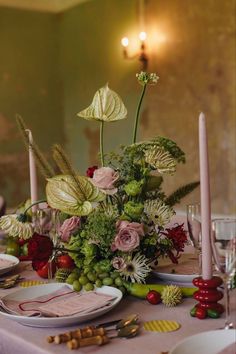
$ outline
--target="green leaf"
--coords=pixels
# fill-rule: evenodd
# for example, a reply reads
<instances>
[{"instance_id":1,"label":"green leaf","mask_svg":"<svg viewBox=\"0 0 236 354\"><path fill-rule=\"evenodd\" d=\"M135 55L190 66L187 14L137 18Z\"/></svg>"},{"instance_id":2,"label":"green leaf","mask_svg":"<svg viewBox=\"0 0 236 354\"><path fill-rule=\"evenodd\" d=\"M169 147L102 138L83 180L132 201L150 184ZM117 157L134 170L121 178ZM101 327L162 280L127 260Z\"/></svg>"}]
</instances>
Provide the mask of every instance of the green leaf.
<instances>
[{"instance_id":1,"label":"green leaf","mask_svg":"<svg viewBox=\"0 0 236 354\"><path fill-rule=\"evenodd\" d=\"M119 95L113 91L109 89L107 84L98 90L95 94L92 103L89 107L82 111L77 114L78 116L87 120L95 120L99 121L110 122L120 120L126 118L127 114L127 110L122 101Z\"/></svg>"}]
</instances>

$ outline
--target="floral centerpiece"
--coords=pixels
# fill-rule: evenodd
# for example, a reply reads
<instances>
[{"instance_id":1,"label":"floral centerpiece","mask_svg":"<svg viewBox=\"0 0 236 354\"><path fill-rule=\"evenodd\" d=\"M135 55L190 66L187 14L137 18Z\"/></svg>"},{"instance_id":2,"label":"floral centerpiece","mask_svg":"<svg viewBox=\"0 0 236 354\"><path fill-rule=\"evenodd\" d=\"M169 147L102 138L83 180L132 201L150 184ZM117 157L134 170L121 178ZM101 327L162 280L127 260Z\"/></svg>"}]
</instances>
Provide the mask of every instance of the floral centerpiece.
<instances>
[{"instance_id":1,"label":"floral centerpiece","mask_svg":"<svg viewBox=\"0 0 236 354\"><path fill-rule=\"evenodd\" d=\"M120 120L126 118L127 111L121 98L106 85L97 91L90 106L78 113L79 117L100 123L100 155L101 165L89 167L85 177L73 169L69 160L62 148L56 144L53 148L53 158L60 172L58 175L35 144L31 146L41 171L46 179L46 201L51 208L59 211L61 223L57 231L60 241L59 248L63 251L68 253L74 261L81 285L90 284L86 289L91 289L94 282L98 286L102 284L121 286L123 281L144 282L151 271L151 265L158 262L159 257L168 256L176 263L187 242L187 237L183 225L167 226L175 212L173 206L198 185L198 181L182 187L167 197L162 189L163 176L167 174L172 175L176 170L177 164L186 162L184 152L170 139L159 136L147 141L136 142L141 105L148 85L155 85L158 80L157 74L141 72L137 76L137 80L143 86L137 109L134 125L132 144L128 146L122 146L119 153L104 153L103 140L103 132L104 124ZM30 215L25 212L18 215L5 215L0 220L0 227L11 236L30 240L28 249L35 252L39 238L35 231L35 226ZM26 139L24 122L20 119L19 124L27 144L32 144Z\"/></svg>"}]
</instances>

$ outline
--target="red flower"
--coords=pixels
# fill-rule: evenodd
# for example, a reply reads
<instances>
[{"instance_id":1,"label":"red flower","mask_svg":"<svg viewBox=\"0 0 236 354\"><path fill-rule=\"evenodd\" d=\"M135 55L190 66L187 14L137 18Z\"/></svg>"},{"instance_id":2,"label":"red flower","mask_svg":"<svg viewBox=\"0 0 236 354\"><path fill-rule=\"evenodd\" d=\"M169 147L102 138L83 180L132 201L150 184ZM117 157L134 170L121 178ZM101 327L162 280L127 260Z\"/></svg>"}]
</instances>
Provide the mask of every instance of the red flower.
<instances>
[{"instance_id":1,"label":"red flower","mask_svg":"<svg viewBox=\"0 0 236 354\"><path fill-rule=\"evenodd\" d=\"M98 166L92 166L88 168L86 172L86 176L90 178L93 178L94 172L97 168L98 170Z\"/></svg>"},{"instance_id":2,"label":"red flower","mask_svg":"<svg viewBox=\"0 0 236 354\"><path fill-rule=\"evenodd\" d=\"M177 252L175 256L172 250L167 251L168 255L172 261L174 263L178 263L177 258L179 258L179 253L184 251L184 247L187 242L187 234L185 230L184 229L184 224L181 224L169 229L167 228L164 233L163 231L162 233L172 241L173 249L174 250Z\"/></svg>"},{"instance_id":3,"label":"red flower","mask_svg":"<svg viewBox=\"0 0 236 354\"><path fill-rule=\"evenodd\" d=\"M49 237L35 233L34 234L28 243L28 256L32 258L33 262L34 260L39 261L43 261L48 260L52 253L53 249L53 244Z\"/></svg>"}]
</instances>

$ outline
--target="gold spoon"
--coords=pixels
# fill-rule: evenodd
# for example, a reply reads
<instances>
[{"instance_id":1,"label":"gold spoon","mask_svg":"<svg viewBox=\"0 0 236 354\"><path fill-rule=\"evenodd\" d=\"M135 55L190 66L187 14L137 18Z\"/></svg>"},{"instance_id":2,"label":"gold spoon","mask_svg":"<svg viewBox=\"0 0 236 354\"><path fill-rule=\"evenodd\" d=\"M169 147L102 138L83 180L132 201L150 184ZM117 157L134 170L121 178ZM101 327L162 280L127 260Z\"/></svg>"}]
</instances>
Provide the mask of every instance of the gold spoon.
<instances>
[{"instance_id":1,"label":"gold spoon","mask_svg":"<svg viewBox=\"0 0 236 354\"><path fill-rule=\"evenodd\" d=\"M122 328L118 330L116 335L112 336L103 335L99 335L91 337L79 339L75 339L75 338L67 342L67 347L72 350L77 349L81 347L93 345L103 345L109 342L110 339L113 339L119 337L128 338L126 339L132 338L137 335L139 330L139 326L137 325L131 325Z\"/></svg>"}]
</instances>

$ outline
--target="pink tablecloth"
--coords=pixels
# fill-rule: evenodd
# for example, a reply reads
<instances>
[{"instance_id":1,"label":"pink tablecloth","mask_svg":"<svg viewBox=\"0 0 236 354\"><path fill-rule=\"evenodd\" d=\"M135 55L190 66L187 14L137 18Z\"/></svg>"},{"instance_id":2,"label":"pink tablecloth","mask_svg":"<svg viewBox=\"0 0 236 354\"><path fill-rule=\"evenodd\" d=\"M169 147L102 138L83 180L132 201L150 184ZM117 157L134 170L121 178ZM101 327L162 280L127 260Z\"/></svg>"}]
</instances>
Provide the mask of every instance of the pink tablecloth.
<instances>
[{"instance_id":1,"label":"pink tablecloth","mask_svg":"<svg viewBox=\"0 0 236 354\"><path fill-rule=\"evenodd\" d=\"M174 308L168 308L161 304L157 305L152 305L143 300L131 297L126 297L110 313L85 324L95 324L120 318L132 313L136 313L140 315L141 322L156 319L175 320L181 324L181 328L174 332L166 333L148 332L142 329L140 335L132 339L113 339L109 344L99 347L93 346L79 349L79 353L84 354L94 353L99 354L130 354L135 352L135 354L159 354L162 352L169 351L174 345L188 336L205 331L217 329L223 326L224 322L224 316L219 319L210 319L200 320L190 317L189 311L193 306L196 300L190 299L185 299L182 304ZM26 327L4 318L0 314L0 354L60 354L71 353L64 345L47 344L46 337L52 335L75 329L77 327L57 328L38 328ZM24 271L24 276L36 279L35 272ZM16 291L16 288L7 290L0 290L0 297L11 291ZM234 300L232 316L235 318L236 306L235 296L230 296Z\"/></svg>"}]
</instances>

